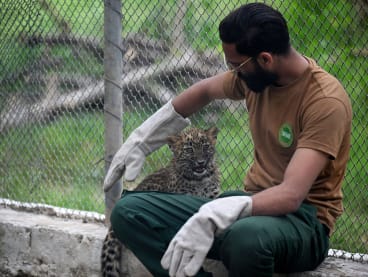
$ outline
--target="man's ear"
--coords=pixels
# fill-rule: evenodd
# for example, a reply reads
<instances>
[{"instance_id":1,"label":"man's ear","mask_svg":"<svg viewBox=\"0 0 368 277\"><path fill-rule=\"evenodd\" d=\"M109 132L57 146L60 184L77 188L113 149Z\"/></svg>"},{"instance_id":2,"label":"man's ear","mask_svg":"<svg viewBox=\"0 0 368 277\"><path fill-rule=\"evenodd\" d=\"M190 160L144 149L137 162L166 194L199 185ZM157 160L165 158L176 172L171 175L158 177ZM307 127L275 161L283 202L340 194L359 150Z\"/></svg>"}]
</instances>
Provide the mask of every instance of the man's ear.
<instances>
[{"instance_id":1,"label":"man's ear","mask_svg":"<svg viewBox=\"0 0 368 277\"><path fill-rule=\"evenodd\" d=\"M257 60L258 64L262 66L262 68L271 70L270 69L272 68L274 61L274 59L271 53L269 52L262 52L257 56Z\"/></svg>"}]
</instances>

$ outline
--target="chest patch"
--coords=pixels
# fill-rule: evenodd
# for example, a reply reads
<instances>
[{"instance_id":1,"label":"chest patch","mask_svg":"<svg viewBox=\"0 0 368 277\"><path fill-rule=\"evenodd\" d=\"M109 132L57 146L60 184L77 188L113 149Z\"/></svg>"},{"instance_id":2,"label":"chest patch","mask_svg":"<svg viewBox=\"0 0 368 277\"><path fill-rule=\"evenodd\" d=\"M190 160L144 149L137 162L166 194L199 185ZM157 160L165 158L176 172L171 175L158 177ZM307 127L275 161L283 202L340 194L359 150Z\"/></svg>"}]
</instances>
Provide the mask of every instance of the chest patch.
<instances>
[{"instance_id":1,"label":"chest patch","mask_svg":"<svg viewBox=\"0 0 368 277\"><path fill-rule=\"evenodd\" d=\"M293 142L294 137L293 135L293 131L291 125L287 123L283 123L279 129L279 133L278 136L279 142L283 147L287 148L291 146Z\"/></svg>"}]
</instances>

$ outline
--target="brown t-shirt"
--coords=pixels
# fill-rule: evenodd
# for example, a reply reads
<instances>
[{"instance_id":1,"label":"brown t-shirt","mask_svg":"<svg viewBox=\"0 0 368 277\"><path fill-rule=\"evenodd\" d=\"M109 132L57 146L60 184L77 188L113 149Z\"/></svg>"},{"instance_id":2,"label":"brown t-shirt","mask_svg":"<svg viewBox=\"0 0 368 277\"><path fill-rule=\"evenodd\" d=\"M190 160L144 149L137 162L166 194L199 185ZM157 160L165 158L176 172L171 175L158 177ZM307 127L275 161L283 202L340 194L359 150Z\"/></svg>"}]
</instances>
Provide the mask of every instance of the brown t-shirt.
<instances>
[{"instance_id":1,"label":"brown t-shirt","mask_svg":"<svg viewBox=\"0 0 368 277\"><path fill-rule=\"evenodd\" d=\"M329 155L330 159L327 165L315 181L308 194L305 202L316 206L318 219L328 227L332 234L337 217L343 212L341 187L349 156L352 110L349 98L339 81L319 67L314 60L307 58L310 65L300 78L291 84L283 87L270 86L262 93L256 93L249 91L244 82L239 79L236 75L230 72L224 84L224 89L228 97L235 100L245 99L249 115L250 128L254 144L254 162L244 180L245 190L255 193L281 183L287 166L297 148L308 148L317 150Z\"/></svg>"}]
</instances>

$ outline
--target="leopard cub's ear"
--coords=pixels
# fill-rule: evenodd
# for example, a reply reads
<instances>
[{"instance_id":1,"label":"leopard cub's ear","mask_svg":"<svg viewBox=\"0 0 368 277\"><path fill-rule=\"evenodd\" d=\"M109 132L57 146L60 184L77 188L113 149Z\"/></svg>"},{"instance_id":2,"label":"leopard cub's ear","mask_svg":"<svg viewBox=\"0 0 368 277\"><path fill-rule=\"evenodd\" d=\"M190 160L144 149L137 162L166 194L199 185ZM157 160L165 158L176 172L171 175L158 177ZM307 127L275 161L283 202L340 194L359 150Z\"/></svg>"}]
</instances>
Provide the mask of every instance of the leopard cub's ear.
<instances>
[{"instance_id":1,"label":"leopard cub's ear","mask_svg":"<svg viewBox=\"0 0 368 277\"><path fill-rule=\"evenodd\" d=\"M219 129L215 126L213 127L212 127L204 131L207 133L207 134L209 138L213 139L213 142L216 143L218 132L219 134Z\"/></svg>"},{"instance_id":2,"label":"leopard cub's ear","mask_svg":"<svg viewBox=\"0 0 368 277\"><path fill-rule=\"evenodd\" d=\"M176 142L180 139L179 135L173 135L166 138L167 142L167 143L170 149L173 150L173 148Z\"/></svg>"}]
</instances>

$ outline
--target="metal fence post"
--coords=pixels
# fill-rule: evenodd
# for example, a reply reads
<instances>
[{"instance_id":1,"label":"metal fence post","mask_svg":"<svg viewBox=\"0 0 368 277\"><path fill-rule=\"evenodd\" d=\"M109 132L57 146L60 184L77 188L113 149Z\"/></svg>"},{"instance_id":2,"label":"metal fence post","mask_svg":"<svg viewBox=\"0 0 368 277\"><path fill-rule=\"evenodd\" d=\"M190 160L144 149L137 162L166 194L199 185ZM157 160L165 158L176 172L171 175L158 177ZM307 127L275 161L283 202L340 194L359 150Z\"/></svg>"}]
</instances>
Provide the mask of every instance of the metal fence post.
<instances>
[{"instance_id":1,"label":"metal fence post","mask_svg":"<svg viewBox=\"0 0 368 277\"><path fill-rule=\"evenodd\" d=\"M105 170L107 171L111 163L112 158L121 145L122 139L122 90L121 86L122 76L122 53L121 49L122 35L122 4L121 0L105 0L104 3L104 86L104 107L105 129ZM105 194L105 209L106 223L109 224L110 213L113 207L120 195L122 188L122 182L118 181L110 191Z\"/></svg>"}]
</instances>

